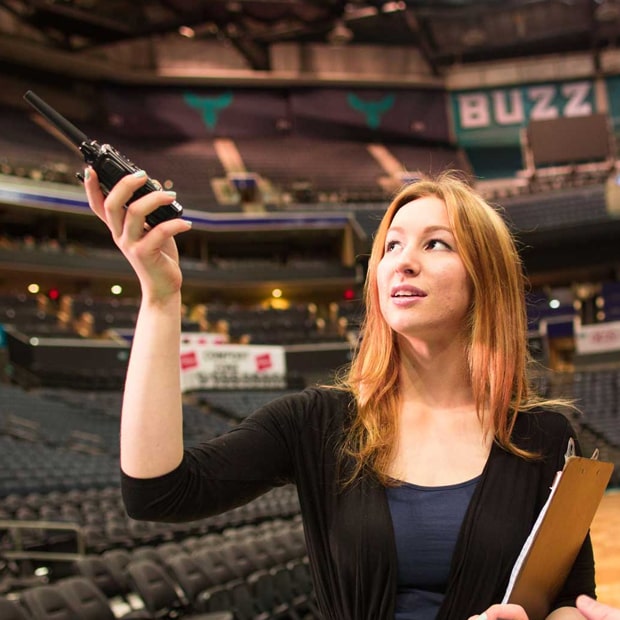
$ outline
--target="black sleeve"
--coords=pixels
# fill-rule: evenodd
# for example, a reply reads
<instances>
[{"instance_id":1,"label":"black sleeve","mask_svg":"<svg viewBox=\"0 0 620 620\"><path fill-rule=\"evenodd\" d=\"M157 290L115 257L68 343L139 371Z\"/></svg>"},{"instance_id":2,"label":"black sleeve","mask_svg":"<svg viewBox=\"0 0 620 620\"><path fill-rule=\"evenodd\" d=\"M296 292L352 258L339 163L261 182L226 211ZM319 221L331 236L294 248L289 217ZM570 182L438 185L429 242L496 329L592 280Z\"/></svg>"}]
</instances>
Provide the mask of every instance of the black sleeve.
<instances>
[{"instance_id":1,"label":"black sleeve","mask_svg":"<svg viewBox=\"0 0 620 620\"><path fill-rule=\"evenodd\" d=\"M294 477L293 453L310 399L301 394L276 399L250 416L231 431L210 441L185 450L182 462L175 470L159 477L144 479L133 478L121 471L121 486L123 498L129 516L136 519L172 522L195 520L223 512L245 503L272 488L293 481Z\"/></svg>"}]
</instances>

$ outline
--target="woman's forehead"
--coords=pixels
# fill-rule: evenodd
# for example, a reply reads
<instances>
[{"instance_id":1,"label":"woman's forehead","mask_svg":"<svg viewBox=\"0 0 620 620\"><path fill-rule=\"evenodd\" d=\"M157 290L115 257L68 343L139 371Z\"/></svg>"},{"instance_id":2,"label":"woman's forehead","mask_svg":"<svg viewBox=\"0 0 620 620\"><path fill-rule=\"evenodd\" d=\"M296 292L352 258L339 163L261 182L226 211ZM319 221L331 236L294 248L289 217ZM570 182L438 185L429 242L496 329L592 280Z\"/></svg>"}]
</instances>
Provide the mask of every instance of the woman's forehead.
<instances>
[{"instance_id":1,"label":"woman's forehead","mask_svg":"<svg viewBox=\"0 0 620 620\"><path fill-rule=\"evenodd\" d=\"M403 204L394 214L390 224L390 228L403 225L409 225L422 224L426 225L431 224L441 225L445 227L451 228L450 221L447 208L443 200L435 196L424 196L412 200Z\"/></svg>"}]
</instances>

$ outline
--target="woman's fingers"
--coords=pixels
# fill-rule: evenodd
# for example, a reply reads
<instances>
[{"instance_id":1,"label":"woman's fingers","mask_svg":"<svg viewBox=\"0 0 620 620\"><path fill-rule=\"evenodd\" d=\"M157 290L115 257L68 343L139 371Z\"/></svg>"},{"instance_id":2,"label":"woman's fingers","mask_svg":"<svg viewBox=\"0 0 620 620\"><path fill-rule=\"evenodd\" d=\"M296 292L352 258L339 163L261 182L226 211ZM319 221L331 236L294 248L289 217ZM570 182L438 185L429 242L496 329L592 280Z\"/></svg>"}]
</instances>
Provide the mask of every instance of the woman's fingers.
<instances>
[{"instance_id":1,"label":"woman's fingers","mask_svg":"<svg viewBox=\"0 0 620 620\"><path fill-rule=\"evenodd\" d=\"M582 595L578 597L576 602L577 608L588 620L620 620L620 608L611 608L613 607L600 603L586 595Z\"/></svg>"},{"instance_id":2,"label":"woman's fingers","mask_svg":"<svg viewBox=\"0 0 620 620\"><path fill-rule=\"evenodd\" d=\"M96 173L91 167L85 169L84 184L89 204L94 213L108 225L115 240L122 234L125 216L125 206L137 189L145 183L148 177L144 171L140 171L122 178L105 197L99 185Z\"/></svg>"},{"instance_id":3,"label":"woman's fingers","mask_svg":"<svg viewBox=\"0 0 620 620\"><path fill-rule=\"evenodd\" d=\"M95 171L91 168L87 167L84 172L84 186L90 208L100 219L107 223L103 204L105 198L100 188Z\"/></svg>"},{"instance_id":4,"label":"woman's fingers","mask_svg":"<svg viewBox=\"0 0 620 620\"><path fill-rule=\"evenodd\" d=\"M524 610L521 606L513 604L497 604L492 606L479 616L472 616L467 620L528 620L528 617Z\"/></svg>"},{"instance_id":5,"label":"woman's fingers","mask_svg":"<svg viewBox=\"0 0 620 620\"><path fill-rule=\"evenodd\" d=\"M146 216L162 206L173 202L176 196L175 192L155 191L130 204L125 213L124 236L130 239L136 239L142 237L144 233L145 221ZM154 228L159 228L160 223Z\"/></svg>"},{"instance_id":6,"label":"woman's fingers","mask_svg":"<svg viewBox=\"0 0 620 620\"><path fill-rule=\"evenodd\" d=\"M167 240L180 233L185 232L191 228L192 222L186 219L176 218L177 219L168 220L160 223L148 232L148 238L144 241L156 247L160 247L164 245Z\"/></svg>"},{"instance_id":7,"label":"woman's fingers","mask_svg":"<svg viewBox=\"0 0 620 620\"><path fill-rule=\"evenodd\" d=\"M161 206L172 203L175 198L175 193L159 191L152 192L134 202L126 209L126 205L133 195L147 180L147 175L142 171L123 177L112 189L106 197L99 186L96 173L92 168L87 168L84 175L84 184L90 207L96 215L106 223L110 229L114 238L117 243L123 238L128 241L133 241L139 239L143 236L146 216ZM180 229L187 230L187 224Z\"/></svg>"},{"instance_id":8,"label":"woman's fingers","mask_svg":"<svg viewBox=\"0 0 620 620\"><path fill-rule=\"evenodd\" d=\"M124 231L126 214L125 207L137 189L139 189L146 182L148 177L144 171L140 170L130 175L123 177L110 191L104 202L104 207L107 223L116 241ZM141 236L143 231L141 227L138 236Z\"/></svg>"}]
</instances>

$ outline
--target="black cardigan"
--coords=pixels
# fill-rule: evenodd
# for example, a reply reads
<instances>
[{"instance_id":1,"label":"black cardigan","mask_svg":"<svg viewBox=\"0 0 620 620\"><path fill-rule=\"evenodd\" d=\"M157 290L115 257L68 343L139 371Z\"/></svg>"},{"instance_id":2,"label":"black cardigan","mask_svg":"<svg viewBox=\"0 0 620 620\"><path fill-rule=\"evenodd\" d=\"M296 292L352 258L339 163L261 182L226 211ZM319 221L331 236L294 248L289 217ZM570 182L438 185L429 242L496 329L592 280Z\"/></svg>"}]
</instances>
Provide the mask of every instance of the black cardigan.
<instances>
[{"instance_id":1,"label":"black cardigan","mask_svg":"<svg viewBox=\"0 0 620 620\"><path fill-rule=\"evenodd\" d=\"M122 473L122 491L128 513L132 518L172 522L204 518L247 502L274 486L291 482L297 484L308 550L318 603L326 620L393 620L396 588L396 549L385 488L369 476L343 491L339 484L338 447L353 408L351 396L347 392L325 388L308 388L299 394L282 397L265 406L228 433L186 451L180 467L158 478L136 479ZM512 437L519 446L542 454L538 461L526 461L494 445L465 517L454 553L448 590L436 620L461 620L480 612L502 598L515 559L547 497L556 471L562 468L568 439L575 435L567 419L559 413L542 411L519 414ZM577 594L594 594L594 570L591 544L588 536L555 606L574 605Z\"/></svg>"}]
</instances>

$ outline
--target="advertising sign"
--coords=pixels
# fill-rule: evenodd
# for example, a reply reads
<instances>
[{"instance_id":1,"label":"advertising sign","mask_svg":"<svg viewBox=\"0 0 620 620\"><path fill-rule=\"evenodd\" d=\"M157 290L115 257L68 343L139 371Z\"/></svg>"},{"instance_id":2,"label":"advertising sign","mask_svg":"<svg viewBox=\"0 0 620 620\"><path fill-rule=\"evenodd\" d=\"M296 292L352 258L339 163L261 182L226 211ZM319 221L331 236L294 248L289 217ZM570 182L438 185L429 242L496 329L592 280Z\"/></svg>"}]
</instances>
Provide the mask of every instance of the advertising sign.
<instances>
[{"instance_id":1,"label":"advertising sign","mask_svg":"<svg viewBox=\"0 0 620 620\"><path fill-rule=\"evenodd\" d=\"M594 83L590 80L559 82L451 92L451 104L456 140L462 147L504 146L520 145L520 130L534 120L545 120L593 115L597 110Z\"/></svg>"},{"instance_id":2,"label":"advertising sign","mask_svg":"<svg viewBox=\"0 0 620 620\"><path fill-rule=\"evenodd\" d=\"M190 343L181 345L181 386L183 392L201 389L245 389L286 388L286 362L284 348L276 346L223 344L210 345L206 344Z\"/></svg>"}]
</instances>

